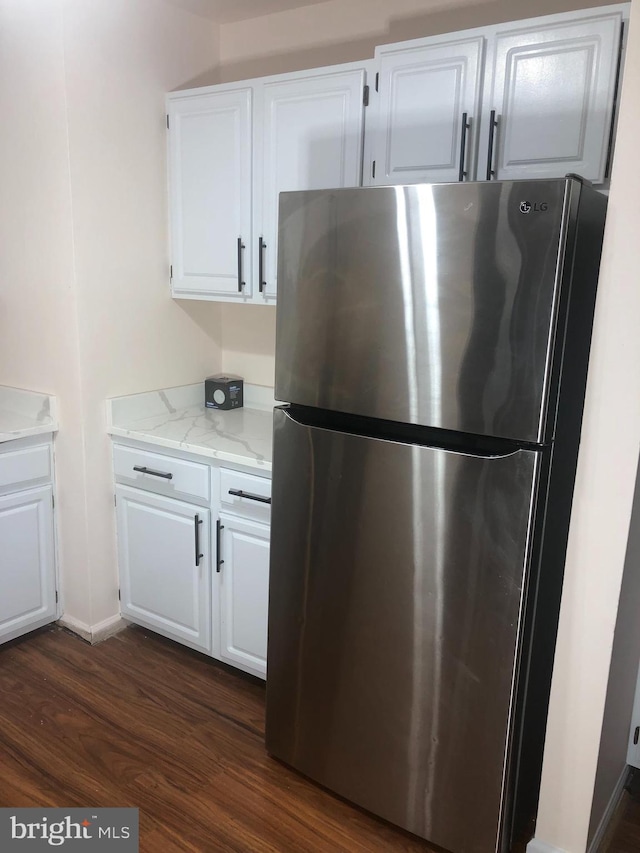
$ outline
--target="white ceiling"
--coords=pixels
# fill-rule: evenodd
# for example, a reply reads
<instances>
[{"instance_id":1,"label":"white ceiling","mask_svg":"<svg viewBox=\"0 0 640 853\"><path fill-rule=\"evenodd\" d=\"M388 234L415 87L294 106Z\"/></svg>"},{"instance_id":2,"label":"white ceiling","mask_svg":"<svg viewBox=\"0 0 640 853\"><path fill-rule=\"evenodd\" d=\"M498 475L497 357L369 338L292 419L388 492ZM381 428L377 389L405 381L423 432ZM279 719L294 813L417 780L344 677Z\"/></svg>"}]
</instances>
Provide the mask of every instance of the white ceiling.
<instances>
[{"instance_id":1,"label":"white ceiling","mask_svg":"<svg viewBox=\"0 0 640 853\"><path fill-rule=\"evenodd\" d=\"M318 4L326 0L166 0L171 4L221 24L258 17L276 12Z\"/></svg>"}]
</instances>

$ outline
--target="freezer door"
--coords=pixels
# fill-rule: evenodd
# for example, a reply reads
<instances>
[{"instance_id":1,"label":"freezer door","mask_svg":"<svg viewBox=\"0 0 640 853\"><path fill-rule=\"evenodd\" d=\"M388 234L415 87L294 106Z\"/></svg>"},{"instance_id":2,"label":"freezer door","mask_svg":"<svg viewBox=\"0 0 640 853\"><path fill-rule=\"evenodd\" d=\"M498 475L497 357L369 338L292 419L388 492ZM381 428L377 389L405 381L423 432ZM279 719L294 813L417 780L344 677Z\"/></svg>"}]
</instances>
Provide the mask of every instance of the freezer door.
<instances>
[{"instance_id":1,"label":"freezer door","mask_svg":"<svg viewBox=\"0 0 640 853\"><path fill-rule=\"evenodd\" d=\"M276 410L270 577L266 744L270 753L349 800L455 853L494 853L498 845L524 587L526 583L532 510L539 468L539 451L519 450L507 456L488 458L330 431L297 423L284 410Z\"/></svg>"},{"instance_id":2,"label":"freezer door","mask_svg":"<svg viewBox=\"0 0 640 853\"><path fill-rule=\"evenodd\" d=\"M544 441L551 377L565 233L582 189L576 180L559 180L419 185L289 193L281 194L280 211L276 369L276 398L287 402L377 418L533 442ZM556 355L562 356L561 333Z\"/></svg>"}]
</instances>

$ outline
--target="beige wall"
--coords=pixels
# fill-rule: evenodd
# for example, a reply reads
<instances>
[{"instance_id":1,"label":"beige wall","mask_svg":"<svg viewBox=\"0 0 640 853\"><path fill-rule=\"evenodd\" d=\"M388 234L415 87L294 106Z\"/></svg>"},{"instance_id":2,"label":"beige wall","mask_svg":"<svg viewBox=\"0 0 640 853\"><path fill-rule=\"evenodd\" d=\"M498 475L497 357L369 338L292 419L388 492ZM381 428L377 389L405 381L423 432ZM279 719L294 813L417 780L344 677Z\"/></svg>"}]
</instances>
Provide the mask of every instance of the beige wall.
<instances>
[{"instance_id":1,"label":"beige wall","mask_svg":"<svg viewBox=\"0 0 640 853\"><path fill-rule=\"evenodd\" d=\"M579 8L608 5L598 0L516 0L498 0L494 3L482 0L357 0L329 0L323 3L221 26L220 54L222 82L330 64L371 58L376 45Z\"/></svg>"},{"instance_id":2,"label":"beige wall","mask_svg":"<svg viewBox=\"0 0 640 853\"><path fill-rule=\"evenodd\" d=\"M633 706L640 654L640 545L640 476L637 475L633 506L630 536L628 541L623 578L616 624L607 691L589 835L590 841L598 829L609 804L612 794L625 770Z\"/></svg>"},{"instance_id":3,"label":"beige wall","mask_svg":"<svg viewBox=\"0 0 640 853\"><path fill-rule=\"evenodd\" d=\"M61 422L56 444L60 554L65 615L82 625L95 625L118 613L113 500L104 400L110 396L197 381L220 366L219 311L213 304L174 302L169 295L168 271L164 93L217 66L218 30L212 23L155 0L0 0L0 88L5 128L0 137L1 198L0 383L50 392L58 396Z\"/></svg>"},{"instance_id":4,"label":"beige wall","mask_svg":"<svg viewBox=\"0 0 640 853\"><path fill-rule=\"evenodd\" d=\"M61 430L56 442L59 528L59 550L63 568L74 567L71 595L81 602L89 600L89 577L82 569L88 555L84 507L85 485L82 454L83 437L78 340L77 301L73 255L72 218L67 131L62 16L58 0L0 0L0 108L3 118L3 130L0 134L0 344L0 383L58 395Z\"/></svg>"},{"instance_id":5,"label":"beige wall","mask_svg":"<svg viewBox=\"0 0 640 853\"><path fill-rule=\"evenodd\" d=\"M636 141L640 136L640 119L634 105L640 100L640 22L631 30L593 343L583 431L570 536L536 838L569 853L584 853L586 848L608 678L640 442L640 397L636 380L640 372L640 295L636 272L640 267L640 246L638 242L640 182L636 166ZM605 4L571 0L536 3L535 10L529 2L433 2L429 0L331 0L323 4L250 21L226 25L221 28L221 81L371 57L375 44L559 11ZM236 342L261 337L262 347L271 346L271 327L265 330L260 312L245 319L240 306L223 306L223 362L228 370L244 367L248 380L264 381L261 365L248 351L241 351ZM273 350L266 355L272 365ZM606 796L599 790L599 803Z\"/></svg>"},{"instance_id":6,"label":"beige wall","mask_svg":"<svg viewBox=\"0 0 640 853\"><path fill-rule=\"evenodd\" d=\"M637 105L640 95L640 14L637 1L632 4L632 14L596 313L583 428L572 517L546 745L538 835L566 851L580 853L585 849L619 598L628 535L640 441L640 395L637 378L640 373L640 290L637 286L637 271L640 267L639 216L640 177L635 166L640 120Z\"/></svg>"},{"instance_id":7,"label":"beige wall","mask_svg":"<svg viewBox=\"0 0 640 853\"><path fill-rule=\"evenodd\" d=\"M79 339L87 485L87 513L91 591L90 624L95 625L118 611L114 521L109 446L105 433L104 401L107 397L197 381L219 368L219 310L213 303L176 302L170 298L168 272L165 93L217 65L217 28L209 22L156 0L65 0L65 52L76 275L79 313Z\"/></svg>"}]
</instances>

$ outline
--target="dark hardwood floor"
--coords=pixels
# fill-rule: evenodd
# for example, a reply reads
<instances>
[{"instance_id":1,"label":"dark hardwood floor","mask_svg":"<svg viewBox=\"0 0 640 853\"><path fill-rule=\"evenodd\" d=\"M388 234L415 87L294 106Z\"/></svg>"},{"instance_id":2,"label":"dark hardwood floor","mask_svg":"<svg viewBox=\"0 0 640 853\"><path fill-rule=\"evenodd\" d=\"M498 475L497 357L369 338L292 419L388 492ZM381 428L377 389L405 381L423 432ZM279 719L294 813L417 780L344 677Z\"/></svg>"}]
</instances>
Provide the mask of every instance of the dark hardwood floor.
<instances>
[{"instance_id":1,"label":"dark hardwood floor","mask_svg":"<svg viewBox=\"0 0 640 853\"><path fill-rule=\"evenodd\" d=\"M640 849L640 799L637 794L631 796L626 792L617 813L615 823L611 828L607 839L603 845L601 853L639 853Z\"/></svg>"},{"instance_id":2,"label":"dark hardwood floor","mask_svg":"<svg viewBox=\"0 0 640 853\"><path fill-rule=\"evenodd\" d=\"M379 820L324 791L266 755L263 742L264 720L264 685L219 666L202 656L136 627L93 647L59 628L47 629L0 648L0 806L134 806L140 809L140 853L171 853L175 851L218 851L298 853L322 851L358 851L362 853L409 851L428 853L432 848L418 839ZM606 846L606 853L640 853L640 802L627 794L615 829Z\"/></svg>"},{"instance_id":3,"label":"dark hardwood floor","mask_svg":"<svg viewBox=\"0 0 640 853\"><path fill-rule=\"evenodd\" d=\"M135 806L140 808L140 853L183 851L283 851L289 853L308 851L417 851L430 851L426 844L329 794L266 755L264 748L264 685L217 666L208 659L136 627L93 647L56 627L33 634L0 649L0 806Z\"/></svg>"}]
</instances>

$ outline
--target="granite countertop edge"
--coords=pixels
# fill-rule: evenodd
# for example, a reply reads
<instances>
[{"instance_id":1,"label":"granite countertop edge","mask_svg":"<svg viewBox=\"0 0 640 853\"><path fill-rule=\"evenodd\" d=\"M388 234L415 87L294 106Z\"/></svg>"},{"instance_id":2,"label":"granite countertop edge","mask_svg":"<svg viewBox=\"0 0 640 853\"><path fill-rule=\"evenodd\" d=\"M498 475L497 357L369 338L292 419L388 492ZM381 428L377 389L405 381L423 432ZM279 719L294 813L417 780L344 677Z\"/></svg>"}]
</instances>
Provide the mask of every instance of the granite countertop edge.
<instances>
[{"instance_id":1,"label":"granite countertop edge","mask_svg":"<svg viewBox=\"0 0 640 853\"><path fill-rule=\"evenodd\" d=\"M272 388L245 384L244 407L231 410L212 409L205 406L203 383L194 384L150 391L107 400L107 432L110 436L139 442L167 450L181 451L200 458L260 471L270 475L272 468L271 455L273 412L274 401Z\"/></svg>"},{"instance_id":2,"label":"granite countertop edge","mask_svg":"<svg viewBox=\"0 0 640 853\"><path fill-rule=\"evenodd\" d=\"M6 432L0 431L0 444L33 436L46 435L55 434L58 430L58 425L55 421L50 424L23 428Z\"/></svg>"},{"instance_id":3,"label":"granite countertop edge","mask_svg":"<svg viewBox=\"0 0 640 853\"><path fill-rule=\"evenodd\" d=\"M271 473L272 469L271 461L221 450L197 443L182 442L140 430L132 429L111 425L106 429L109 435L142 442L170 450L178 450L190 453L205 458L251 468L265 472Z\"/></svg>"},{"instance_id":4,"label":"granite countertop edge","mask_svg":"<svg viewBox=\"0 0 640 853\"><path fill-rule=\"evenodd\" d=\"M57 413L57 402L55 396L42 392L36 392L11 386L0 385L0 444L35 436L48 436L57 432L59 427Z\"/></svg>"}]
</instances>

